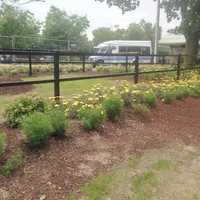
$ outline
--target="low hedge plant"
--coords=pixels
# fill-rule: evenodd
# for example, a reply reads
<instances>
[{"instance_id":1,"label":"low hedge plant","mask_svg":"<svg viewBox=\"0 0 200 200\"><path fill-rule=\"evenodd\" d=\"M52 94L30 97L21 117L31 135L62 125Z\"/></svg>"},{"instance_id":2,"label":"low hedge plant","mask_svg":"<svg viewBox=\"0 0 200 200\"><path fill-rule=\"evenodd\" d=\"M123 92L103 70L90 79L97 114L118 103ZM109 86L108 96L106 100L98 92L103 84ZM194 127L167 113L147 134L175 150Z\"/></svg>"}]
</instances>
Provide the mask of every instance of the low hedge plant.
<instances>
[{"instance_id":1,"label":"low hedge plant","mask_svg":"<svg viewBox=\"0 0 200 200\"><path fill-rule=\"evenodd\" d=\"M25 136L27 144L32 148L39 147L46 143L48 139L52 134L54 132L54 128L52 125L50 118L47 114L39 112L36 112L28 116L23 120L22 125L22 131Z\"/></svg>"}]
</instances>

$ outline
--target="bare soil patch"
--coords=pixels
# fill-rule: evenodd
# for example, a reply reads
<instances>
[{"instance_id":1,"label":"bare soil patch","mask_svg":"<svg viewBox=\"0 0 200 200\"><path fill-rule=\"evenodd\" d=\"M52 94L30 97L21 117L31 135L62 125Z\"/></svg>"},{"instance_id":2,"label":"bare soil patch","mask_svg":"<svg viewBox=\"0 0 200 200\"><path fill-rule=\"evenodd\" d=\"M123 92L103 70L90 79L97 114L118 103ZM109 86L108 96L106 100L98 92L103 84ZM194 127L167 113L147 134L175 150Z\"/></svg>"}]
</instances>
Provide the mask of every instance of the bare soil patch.
<instances>
[{"instance_id":1,"label":"bare soil patch","mask_svg":"<svg viewBox=\"0 0 200 200\"><path fill-rule=\"evenodd\" d=\"M115 124L107 122L104 127L100 132L92 132L88 133L79 127L78 122L73 122L71 126L72 138L68 140L61 140L51 139L48 146L37 152L30 152L22 144L22 139L19 134L19 130L11 130L2 126L1 128L7 133L8 141L8 155L18 148L23 148L25 155L25 160L24 167L11 176L7 178L0 175L0 188L8 192L11 199L20 200L31 200L39 199L43 194L49 200L64 200L69 192L75 191L79 191L80 185L84 183L92 177L98 174L106 173L113 165L129 159L130 155L135 153L140 154L146 150L168 146L171 142L175 143L179 143L187 145L200 145L200 125L199 121L200 115L200 99L187 98L185 101L177 101L170 105L163 104L159 101L156 107L152 110L148 119L144 119L135 115L132 110L125 110L122 117L121 122Z\"/></svg>"}]
</instances>

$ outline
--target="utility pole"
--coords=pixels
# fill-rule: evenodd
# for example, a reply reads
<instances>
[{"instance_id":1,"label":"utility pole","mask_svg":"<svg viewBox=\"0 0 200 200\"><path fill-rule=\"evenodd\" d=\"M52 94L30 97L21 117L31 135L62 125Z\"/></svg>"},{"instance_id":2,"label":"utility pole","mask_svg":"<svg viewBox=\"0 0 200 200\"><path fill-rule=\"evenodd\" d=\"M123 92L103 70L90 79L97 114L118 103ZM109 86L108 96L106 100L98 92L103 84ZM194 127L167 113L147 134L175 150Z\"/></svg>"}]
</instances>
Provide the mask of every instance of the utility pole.
<instances>
[{"instance_id":1,"label":"utility pole","mask_svg":"<svg viewBox=\"0 0 200 200\"><path fill-rule=\"evenodd\" d=\"M160 23L160 0L157 0L157 11L156 22L155 35L155 39L154 54L157 55L158 53L158 49L159 39L160 25L159 27ZM154 63L158 62L157 61L157 57L155 55L154 59Z\"/></svg>"}]
</instances>

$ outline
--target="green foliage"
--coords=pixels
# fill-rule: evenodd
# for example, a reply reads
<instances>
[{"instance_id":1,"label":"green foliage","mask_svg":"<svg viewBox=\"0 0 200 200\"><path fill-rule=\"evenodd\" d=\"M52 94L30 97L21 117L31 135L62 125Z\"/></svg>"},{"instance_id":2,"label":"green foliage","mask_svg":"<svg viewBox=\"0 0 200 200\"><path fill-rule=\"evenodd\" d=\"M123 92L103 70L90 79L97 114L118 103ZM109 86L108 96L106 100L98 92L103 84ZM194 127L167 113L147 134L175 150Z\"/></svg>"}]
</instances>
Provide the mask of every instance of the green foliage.
<instances>
[{"instance_id":1,"label":"green foliage","mask_svg":"<svg viewBox=\"0 0 200 200\"><path fill-rule=\"evenodd\" d=\"M145 173L139 176L134 177L133 182L133 190L135 194L135 200L146 200L151 199L152 194L153 186L155 186L158 182L157 178L153 172L149 171L150 172L145 172Z\"/></svg>"},{"instance_id":2,"label":"green foliage","mask_svg":"<svg viewBox=\"0 0 200 200\"><path fill-rule=\"evenodd\" d=\"M123 106L123 102L121 98L117 97L111 97L107 99L103 102L103 107L109 120L114 121L120 116Z\"/></svg>"},{"instance_id":3,"label":"green foliage","mask_svg":"<svg viewBox=\"0 0 200 200\"><path fill-rule=\"evenodd\" d=\"M66 117L64 111L62 111L58 109L53 109L55 110L52 110L46 113L49 117L52 125L53 127L53 135L55 136L59 136L61 137L65 135L65 130L68 126L68 122Z\"/></svg>"},{"instance_id":4,"label":"green foliage","mask_svg":"<svg viewBox=\"0 0 200 200\"><path fill-rule=\"evenodd\" d=\"M24 117L36 111L43 112L45 111L46 104L44 100L38 97L34 96L31 96L27 97L22 97L17 100L7 108L5 112L6 124L10 127L14 128L18 127L21 123Z\"/></svg>"},{"instance_id":5,"label":"green foliage","mask_svg":"<svg viewBox=\"0 0 200 200\"><path fill-rule=\"evenodd\" d=\"M77 47L80 47L80 49L85 48L88 44L88 40L86 36L85 32L89 26L89 22L86 16L83 17L75 15L70 16L64 11L52 6L49 11L46 18L43 31L43 36L49 38L55 38L61 40L67 41L68 40L76 41ZM58 44L53 41L51 41L51 48L57 48ZM46 46L50 48L48 40L44 41L44 46ZM60 47L65 48L66 48L66 43L62 43L64 44L59 44Z\"/></svg>"},{"instance_id":6,"label":"green foliage","mask_svg":"<svg viewBox=\"0 0 200 200\"><path fill-rule=\"evenodd\" d=\"M152 168L155 170L169 170L171 166L171 162L168 160L161 160L157 161L157 162L153 164Z\"/></svg>"},{"instance_id":7,"label":"green foliage","mask_svg":"<svg viewBox=\"0 0 200 200\"><path fill-rule=\"evenodd\" d=\"M38 112L36 112L28 116L23 120L22 125L22 130L24 135L25 135L27 143L30 147L39 147L43 145L54 131L54 129L51 123L51 121L49 117L46 114Z\"/></svg>"},{"instance_id":8,"label":"green foliage","mask_svg":"<svg viewBox=\"0 0 200 200\"><path fill-rule=\"evenodd\" d=\"M97 1L102 2L106 1L106 3L110 6L117 6L121 9L123 13L126 12L134 10L139 6L140 0L125 0L127 1L119 0L94 0Z\"/></svg>"},{"instance_id":9,"label":"green foliage","mask_svg":"<svg viewBox=\"0 0 200 200\"><path fill-rule=\"evenodd\" d=\"M156 104L156 96L154 92L152 91L148 91L144 93L143 96L143 103L150 107L154 107Z\"/></svg>"},{"instance_id":10,"label":"green foliage","mask_svg":"<svg viewBox=\"0 0 200 200\"><path fill-rule=\"evenodd\" d=\"M149 115L150 111L148 107L144 104L133 103L132 106L135 113L140 115L144 117L147 117Z\"/></svg>"},{"instance_id":11,"label":"green foliage","mask_svg":"<svg viewBox=\"0 0 200 200\"><path fill-rule=\"evenodd\" d=\"M195 85L190 87L188 93L189 91L189 96L197 98L200 97L200 86L199 85Z\"/></svg>"},{"instance_id":12,"label":"green foliage","mask_svg":"<svg viewBox=\"0 0 200 200\"><path fill-rule=\"evenodd\" d=\"M100 128L105 120L105 114L103 110L101 109L103 108L92 108L94 109L89 108L85 108L80 110L79 115L80 119L83 121L83 125L86 130L94 130Z\"/></svg>"},{"instance_id":13,"label":"green foliage","mask_svg":"<svg viewBox=\"0 0 200 200\"><path fill-rule=\"evenodd\" d=\"M161 96L162 102L166 103L167 104L171 104L176 98L176 93L172 90L166 90L162 92Z\"/></svg>"},{"instance_id":14,"label":"green foliage","mask_svg":"<svg viewBox=\"0 0 200 200\"><path fill-rule=\"evenodd\" d=\"M177 87L175 93L177 101L178 100L182 100L188 96L189 94L188 88L184 87Z\"/></svg>"},{"instance_id":15,"label":"green foliage","mask_svg":"<svg viewBox=\"0 0 200 200\"><path fill-rule=\"evenodd\" d=\"M6 144L6 139L4 134L0 132L0 158L2 156L5 150Z\"/></svg>"},{"instance_id":16,"label":"green foliage","mask_svg":"<svg viewBox=\"0 0 200 200\"><path fill-rule=\"evenodd\" d=\"M38 21L37 22L33 15L30 11L25 11L14 6L6 4L2 4L0 10L0 33L1 35L12 36L16 35L19 36L28 36L33 35L35 36L39 34L40 25ZM36 41L33 38L24 40L24 39L15 38L15 48L29 48L33 46ZM1 48L12 48L11 45L10 39L4 38L1 42Z\"/></svg>"},{"instance_id":17,"label":"green foliage","mask_svg":"<svg viewBox=\"0 0 200 200\"><path fill-rule=\"evenodd\" d=\"M89 200L98 200L102 199L102 197L106 194L106 190L109 185L110 184L111 184L113 177L111 176L104 176L102 177L98 177L94 180L89 183L81 189L82 194L84 194L87 198Z\"/></svg>"},{"instance_id":18,"label":"green foliage","mask_svg":"<svg viewBox=\"0 0 200 200\"><path fill-rule=\"evenodd\" d=\"M0 173L4 175L4 176L8 176L16 170L20 168L23 164L23 153L20 151L18 151L12 155L11 158L8 159L4 165L0 167Z\"/></svg>"}]
</instances>

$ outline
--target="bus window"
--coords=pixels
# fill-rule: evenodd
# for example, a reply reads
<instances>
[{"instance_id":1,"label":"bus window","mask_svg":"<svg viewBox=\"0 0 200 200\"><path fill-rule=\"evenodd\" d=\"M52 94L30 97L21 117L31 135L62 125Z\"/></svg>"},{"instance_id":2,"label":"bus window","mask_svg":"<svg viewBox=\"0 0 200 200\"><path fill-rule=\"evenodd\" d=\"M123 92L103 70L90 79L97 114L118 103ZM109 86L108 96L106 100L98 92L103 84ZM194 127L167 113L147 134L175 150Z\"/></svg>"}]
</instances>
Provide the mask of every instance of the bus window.
<instances>
[{"instance_id":1,"label":"bus window","mask_svg":"<svg viewBox=\"0 0 200 200\"><path fill-rule=\"evenodd\" d=\"M119 53L127 53L127 47L125 46L119 46Z\"/></svg>"},{"instance_id":2,"label":"bus window","mask_svg":"<svg viewBox=\"0 0 200 200\"><path fill-rule=\"evenodd\" d=\"M137 54L141 53L140 52L140 47L130 46L128 48L128 53Z\"/></svg>"},{"instance_id":3,"label":"bus window","mask_svg":"<svg viewBox=\"0 0 200 200\"><path fill-rule=\"evenodd\" d=\"M108 47L101 47L103 48L99 48L98 53L101 54L106 54L108 50Z\"/></svg>"},{"instance_id":4,"label":"bus window","mask_svg":"<svg viewBox=\"0 0 200 200\"><path fill-rule=\"evenodd\" d=\"M141 47L141 54L144 55L150 55L150 47Z\"/></svg>"}]
</instances>

